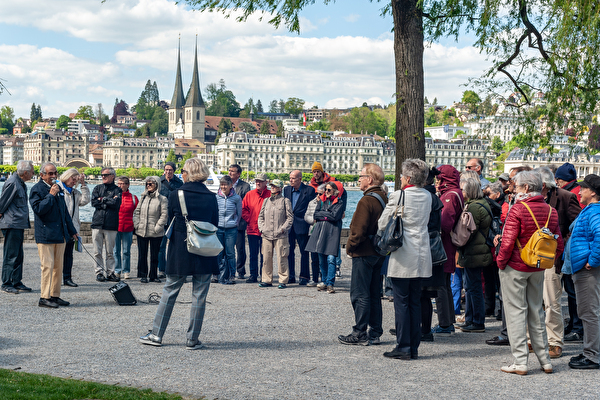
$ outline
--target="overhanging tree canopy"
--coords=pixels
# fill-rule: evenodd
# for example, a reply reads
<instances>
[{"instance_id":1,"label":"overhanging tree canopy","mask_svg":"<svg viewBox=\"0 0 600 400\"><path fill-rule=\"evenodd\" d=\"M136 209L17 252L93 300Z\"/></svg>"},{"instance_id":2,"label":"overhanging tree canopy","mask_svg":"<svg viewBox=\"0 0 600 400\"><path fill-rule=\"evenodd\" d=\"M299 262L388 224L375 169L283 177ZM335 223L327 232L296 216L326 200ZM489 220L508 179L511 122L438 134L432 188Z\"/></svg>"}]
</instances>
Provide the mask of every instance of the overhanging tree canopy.
<instances>
[{"instance_id":1,"label":"overhanging tree canopy","mask_svg":"<svg viewBox=\"0 0 600 400\"><path fill-rule=\"evenodd\" d=\"M393 20L396 84L396 174L399 179L401 163L407 158L425 158L423 101L424 97L423 58L424 40L433 41L446 36L458 36L463 32L474 32L476 39L474 45L489 56L491 68L476 83L503 96L508 90L517 92L515 107L534 104L529 94L540 92L545 94L546 104L533 112L533 117L543 120L548 133L558 132L565 127L583 123L595 110L600 84L600 68L597 50L600 46L600 7L596 1L584 0L377 0L382 6L382 14L392 14ZM282 24L292 32L300 32L299 13L317 0L183 0L193 8L203 11L217 11L229 16L236 12L237 21L243 21L256 12L262 13L276 28ZM532 139L541 139L532 129L528 129ZM323 0L324 5L332 0Z\"/></svg>"}]
</instances>

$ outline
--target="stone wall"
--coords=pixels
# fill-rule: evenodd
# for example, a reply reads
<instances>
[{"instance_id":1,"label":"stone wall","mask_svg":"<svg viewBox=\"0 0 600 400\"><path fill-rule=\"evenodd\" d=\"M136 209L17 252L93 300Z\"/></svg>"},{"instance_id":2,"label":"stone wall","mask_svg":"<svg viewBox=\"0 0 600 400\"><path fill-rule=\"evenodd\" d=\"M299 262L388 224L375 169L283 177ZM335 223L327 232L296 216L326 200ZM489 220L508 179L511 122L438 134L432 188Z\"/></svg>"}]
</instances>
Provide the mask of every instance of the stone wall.
<instances>
[{"instance_id":1,"label":"stone wall","mask_svg":"<svg viewBox=\"0 0 600 400\"><path fill-rule=\"evenodd\" d=\"M80 235L84 244L92 243L92 238L91 225L90 221L81 223ZM29 229L25 230L25 243L35 243L34 232L34 228ZM341 234L341 246L345 247L348 238L349 232L349 228L343 228ZM31 220L31 226L34 227L34 222ZM136 243L136 238L134 234L134 243ZM3 237L0 232L0 237Z\"/></svg>"}]
</instances>

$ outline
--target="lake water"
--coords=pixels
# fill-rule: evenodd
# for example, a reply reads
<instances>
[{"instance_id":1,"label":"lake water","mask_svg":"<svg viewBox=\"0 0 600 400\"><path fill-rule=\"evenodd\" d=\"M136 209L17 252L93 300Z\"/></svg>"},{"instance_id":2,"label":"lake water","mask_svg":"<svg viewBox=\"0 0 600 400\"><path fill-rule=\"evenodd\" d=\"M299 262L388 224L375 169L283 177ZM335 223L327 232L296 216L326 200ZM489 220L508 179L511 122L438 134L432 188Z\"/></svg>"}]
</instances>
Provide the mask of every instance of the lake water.
<instances>
[{"instance_id":1,"label":"lake water","mask_svg":"<svg viewBox=\"0 0 600 400\"><path fill-rule=\"evenodd\" d=\"M360 190L348 190L348 204L346 210L345 217L343 221L343 227L348 229L357 204L363 194ZM80 208L80 220L83 222L91 222L94 208L89 204ZM143 185L135 184L130 185L130 192L140 197L145 188ZM26 184L29 192L35 183L33 182L27 182ZM96 184L88 184L91 193L93 190ZM33 222L34 216L30 206L30 218Z\"/></svg>"}]
</instances>

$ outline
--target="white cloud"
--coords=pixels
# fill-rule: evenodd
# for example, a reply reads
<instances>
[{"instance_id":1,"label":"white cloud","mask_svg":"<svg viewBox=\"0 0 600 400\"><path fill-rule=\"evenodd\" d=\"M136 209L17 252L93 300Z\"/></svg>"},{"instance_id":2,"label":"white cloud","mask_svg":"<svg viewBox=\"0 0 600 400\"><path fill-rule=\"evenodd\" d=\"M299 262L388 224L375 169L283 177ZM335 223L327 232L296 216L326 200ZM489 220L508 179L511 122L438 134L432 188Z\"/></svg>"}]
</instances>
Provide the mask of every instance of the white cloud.
<instances>
[{"instance_id":1,"label":"white cloud","mask_svg":"<svg viewBox=\"0 0 600 400\"><path fill-rule=\"evenodd\" d=\"M360 15L358 14L351 14L344 17L344 19L348 22L354 23L360 19Z\"/></svg>"}]
</instances>

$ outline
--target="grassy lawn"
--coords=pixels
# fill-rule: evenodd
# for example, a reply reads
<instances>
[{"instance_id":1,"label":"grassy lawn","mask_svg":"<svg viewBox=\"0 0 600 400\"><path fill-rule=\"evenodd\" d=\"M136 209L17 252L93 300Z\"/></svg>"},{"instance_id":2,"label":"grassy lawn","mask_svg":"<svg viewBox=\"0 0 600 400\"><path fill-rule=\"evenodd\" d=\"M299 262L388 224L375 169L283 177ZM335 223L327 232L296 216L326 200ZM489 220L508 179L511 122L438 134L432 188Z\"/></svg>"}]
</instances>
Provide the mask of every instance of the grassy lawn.
<instances>
[{"instance_id":1,"label":"grassy lawn","mask_svg":"<svg viewBox=\"0 0 600 400\"><path fill-rule=\"evenodd\" d=\"M24 399L31 400L35 399L44 400L98 399L111 400L115 399L122 400L181 400L182 396L171 394L154 392L149 389L141 389L122 387L83 381L53 377L45 375L32 374L4 369L0 369L0 396L1 400Z\"/></svg>"}]
</instances>

